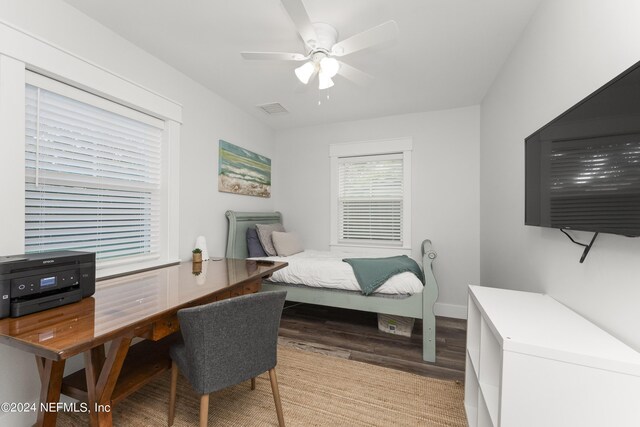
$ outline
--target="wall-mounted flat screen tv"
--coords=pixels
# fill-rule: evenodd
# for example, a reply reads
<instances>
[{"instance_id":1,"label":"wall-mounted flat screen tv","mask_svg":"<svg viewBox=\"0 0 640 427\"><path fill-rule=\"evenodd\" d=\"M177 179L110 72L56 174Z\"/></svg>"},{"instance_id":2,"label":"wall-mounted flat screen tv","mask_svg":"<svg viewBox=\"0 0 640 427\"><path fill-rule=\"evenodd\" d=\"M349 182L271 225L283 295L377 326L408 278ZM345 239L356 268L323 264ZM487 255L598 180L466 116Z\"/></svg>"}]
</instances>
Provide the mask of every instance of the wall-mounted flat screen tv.
<instances>
[{"instance_id":1,"label":"wall-mounted flat screen tv","mask_svg":"<svg viewBox=\"0 0 640 427\"><path fill-rule=\"evenodd\" d=\"M639 62L527 138L525 142L525 224L537 226L609 233L640 237L640 66Z\"/></svg>"}]
</instances>

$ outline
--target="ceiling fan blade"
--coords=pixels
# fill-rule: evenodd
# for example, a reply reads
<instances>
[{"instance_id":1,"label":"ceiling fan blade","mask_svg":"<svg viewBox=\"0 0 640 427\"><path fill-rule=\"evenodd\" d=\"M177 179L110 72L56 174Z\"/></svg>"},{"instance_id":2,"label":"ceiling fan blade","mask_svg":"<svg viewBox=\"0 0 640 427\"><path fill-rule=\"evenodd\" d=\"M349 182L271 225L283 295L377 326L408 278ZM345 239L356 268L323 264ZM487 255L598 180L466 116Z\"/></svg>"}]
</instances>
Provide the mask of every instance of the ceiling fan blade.
<instances>
[{"instance_id":1,"label":"ceiling fan blade","mask_svg":"<svg viewBox=\"0 0 640 427\"><path fill-rule=\"evenodd\" d=\"M398 35L399 30L395 21L391 20L348 38L335 44L332 48L332 55L337 56L344 56L363 49L389 41L394 40Z\"/></svg>"},{"instance_id":2,"label":"ceiling fan blade","mask_svg":"<svg viewBox=\"0 0 640 427\"><path fill-rule=\"evenodd\" d=\"M361 86L366 86L372 83L374 79L374 77L362 71L343 62L340 62L340 67L338 71L338 74L355 83Z\"/></svg>"},{"instance_id":3,"label":"ceiling fan blade","mask_svg":"<svg viewBox=\"0 0 640 427\"><path fill-rule=\"evenodd\" d=\"M274 52L241 52L242 58L249 60L274 60L297 61L302 61L307 59L307 56L300 54L296 53Z\"/></svg>"},{"instance_id":4,"label":"ceiling fan blade","mask_svg":"<svg viewBox=\"0 0 640 427\"><path fill-rule=\"evenodd\" d=\"M314 44L318 39L315 29L313 27L302 0L281 0L282 3L297 29L304 42L308 45L310 41Z\"/></svg>"}]
</instances>

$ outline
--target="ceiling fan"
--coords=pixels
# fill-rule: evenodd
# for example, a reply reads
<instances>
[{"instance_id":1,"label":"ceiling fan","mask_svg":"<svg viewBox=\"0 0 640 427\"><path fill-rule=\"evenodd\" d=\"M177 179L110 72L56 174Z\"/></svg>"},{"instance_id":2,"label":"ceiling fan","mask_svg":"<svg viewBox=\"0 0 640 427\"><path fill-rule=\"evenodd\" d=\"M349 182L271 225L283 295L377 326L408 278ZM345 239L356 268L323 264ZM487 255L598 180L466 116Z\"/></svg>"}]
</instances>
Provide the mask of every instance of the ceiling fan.
<instances>
[{"instance_id":1,"label":"ceiling fan","mask_svg":"<svg viewBox=\"0 0 640 427\"><path fill-rule=\"evenodd\" d=\"M305 45L306 54L296 53L272 52L241 52L242 58L250 60L265 60L304 61L302 65L295 69L295 75L304 84L308 84L318 74L319 90L330 88L334 85L332 78L338 74L358 84L365 85L372 81L372 76L336 59L353 53L397 38L398 30L396 22L391 20L341 41L337 42L338 32L331 26L324 23L312 23L301 0L281 0L283 5L296 27Z\"/></svg>"}]
</instances>

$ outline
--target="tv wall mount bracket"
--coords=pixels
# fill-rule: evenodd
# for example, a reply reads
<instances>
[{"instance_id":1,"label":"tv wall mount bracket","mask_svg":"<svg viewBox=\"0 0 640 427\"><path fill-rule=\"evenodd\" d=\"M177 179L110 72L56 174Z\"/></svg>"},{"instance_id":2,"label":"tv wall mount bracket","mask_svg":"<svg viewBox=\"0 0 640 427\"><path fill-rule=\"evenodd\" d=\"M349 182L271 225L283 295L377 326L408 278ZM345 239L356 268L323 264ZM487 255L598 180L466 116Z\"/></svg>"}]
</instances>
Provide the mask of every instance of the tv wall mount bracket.
<instances>
[{"instance_id":1,"label":"tv wall mount bracket","mask_svg":"<svg viewBox=\"0 0 640 427\"><path fill-rule=\"evenodd\" d=\"M599 233L600 232L595 232L589 244L585 244L575 241L570 234L568 234L566 230L561 228L560 231L566 235L574 244L584 247L584 249L581 257L579 263L583 263L588 254L596 239Z\"/></svg>"}]
</instances>

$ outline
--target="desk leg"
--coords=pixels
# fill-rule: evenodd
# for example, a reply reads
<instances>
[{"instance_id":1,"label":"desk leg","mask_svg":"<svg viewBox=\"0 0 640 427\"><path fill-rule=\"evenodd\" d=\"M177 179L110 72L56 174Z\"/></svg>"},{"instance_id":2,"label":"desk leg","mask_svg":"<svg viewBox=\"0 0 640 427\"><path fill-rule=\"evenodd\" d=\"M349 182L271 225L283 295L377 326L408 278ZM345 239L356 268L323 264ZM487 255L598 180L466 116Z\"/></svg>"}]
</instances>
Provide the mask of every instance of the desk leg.
<instances>
[{"instance_id":1,"label":"desk leg","mask_svg":"<svg viewBox=\"0 0 640 427\"><path fill-rule=\"evenodd\" d=\"M40 380L41 380L41 384L45 379L44 374L45 364L45 360L43 357L39 356L36 355L35 358L38 371Z\"/></svg>"},{"instance_id":2,"label":"desk leg","mask_svg":"<svg viewBox=\"0 0 640 427\"><path fill-rule=\"evenodd\" d=\"M92 405L97 402L96 389L97 380L103 367L105 360L105 352L104 345L88 350L84 353L85 371L87 386L88 401ZM90 416L90 425L94 426L98 424L97 413L96 411L91 410L89 414Z\"/></svg>"},{"instance_id":3,"label":"desk leg","mask_svg":"<svg viewBox=\"0 0 640 427\"><path fill-rule=\"evenodd\" d=\"M111 396L114 389L132 339L132 337L122 337L112 340L108 355L104 359L104 347L99 347L91 350L84 353L86 376L90 415L90 426L112 426L112 417Z\"/></svg>"},{"instance_id":4,"label":"desk leg","mask_svg":"<svg viewBox=\"0 0 640 427\"><path fill-rule=\"evenodd\" d=\"M57 412L55 406L59 401L64 370L65 360L57 361L46 359L36 358L36 361L43 369L38 371L41 372L41 380L40 405L45 404L55 405L51 411L43 411L39 407L36 426L51 427L56 425Z\"/></svg>"}]
</instances>

